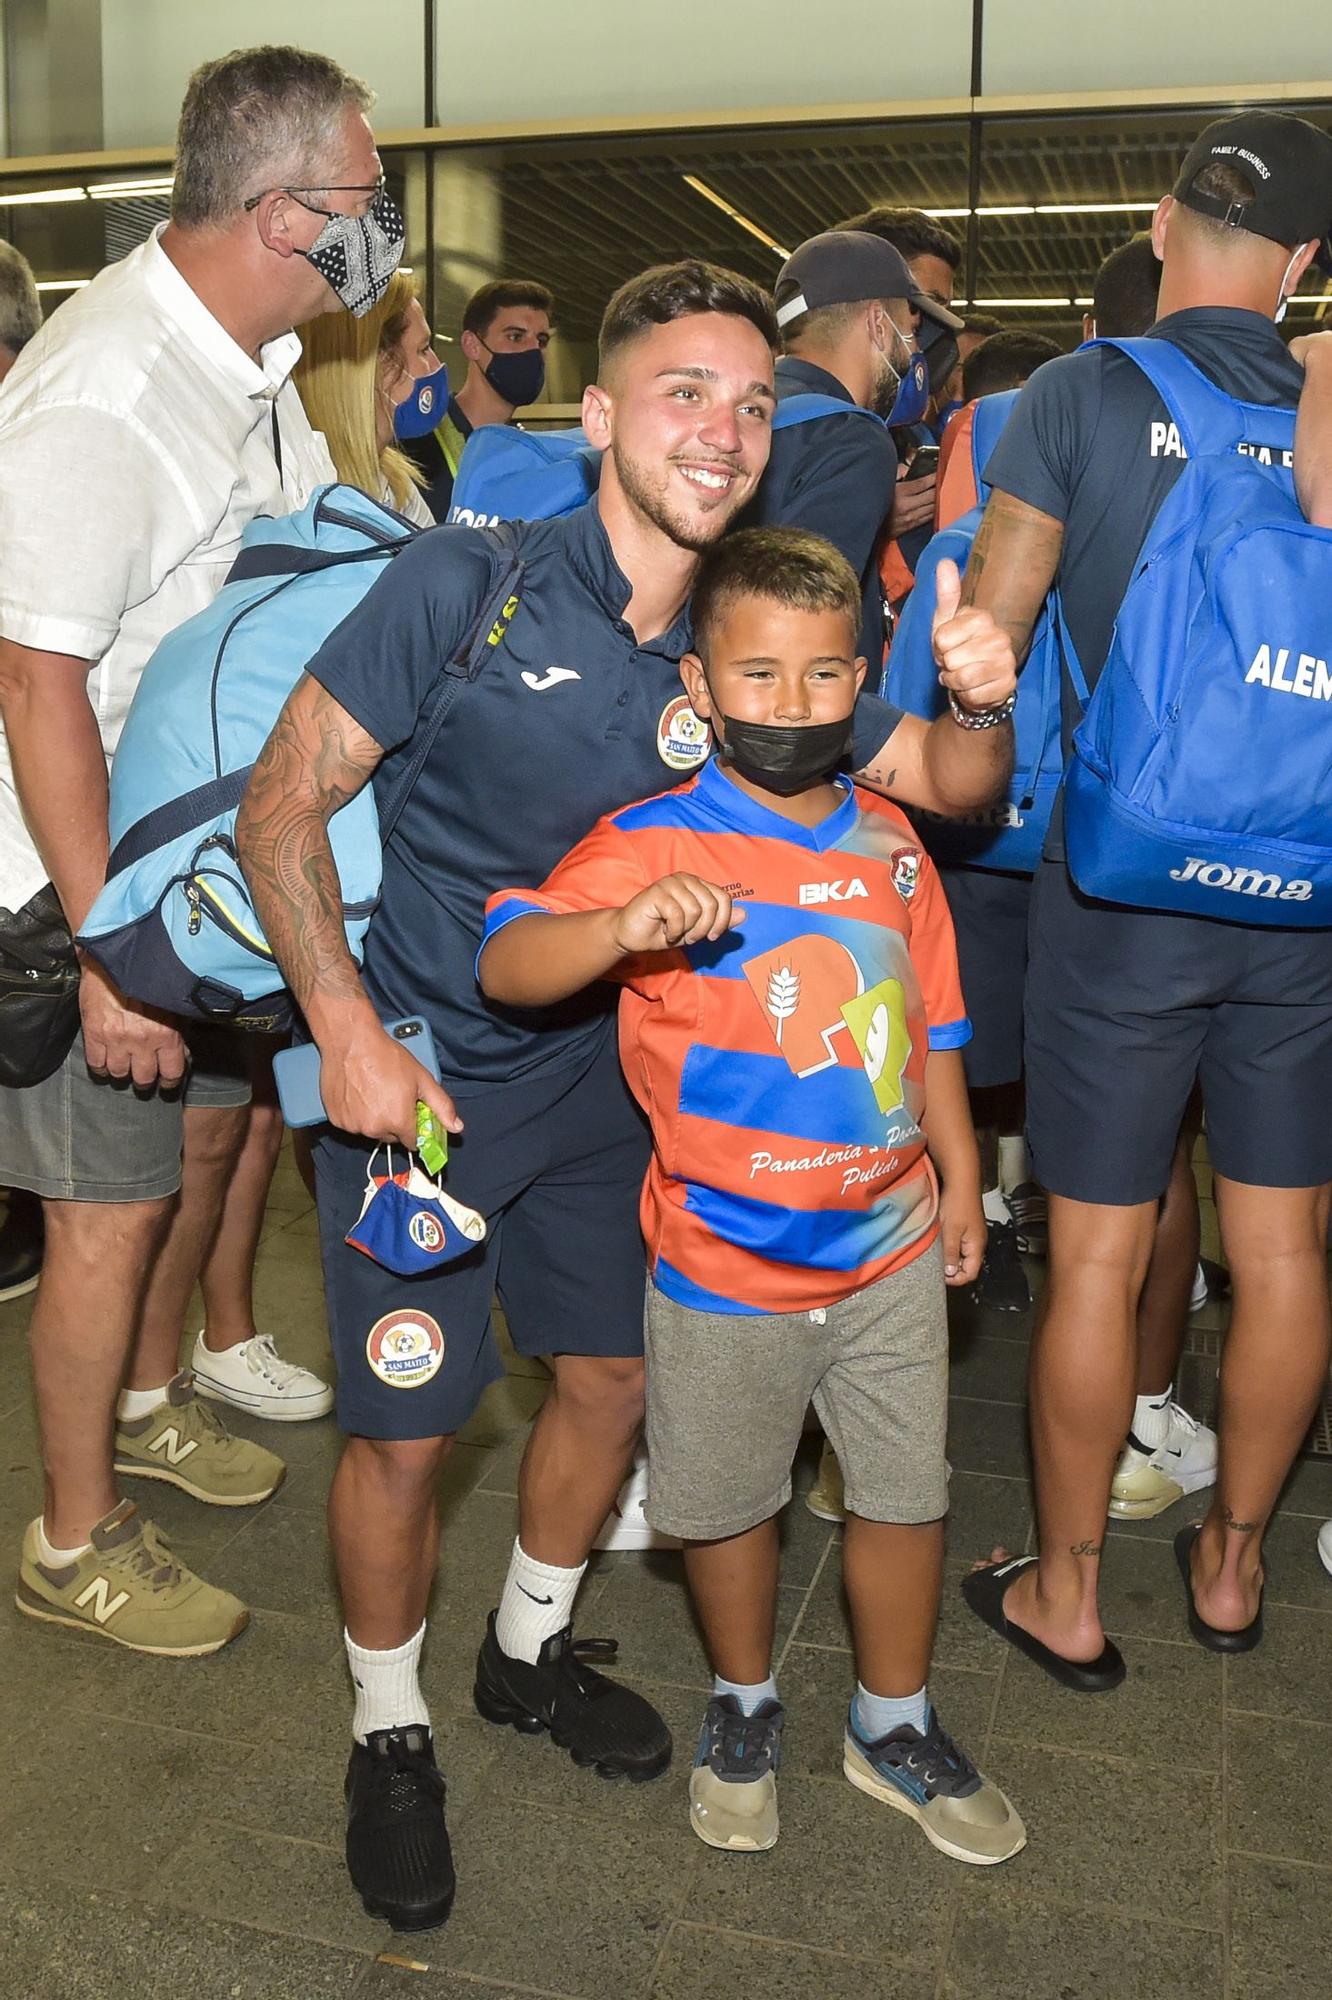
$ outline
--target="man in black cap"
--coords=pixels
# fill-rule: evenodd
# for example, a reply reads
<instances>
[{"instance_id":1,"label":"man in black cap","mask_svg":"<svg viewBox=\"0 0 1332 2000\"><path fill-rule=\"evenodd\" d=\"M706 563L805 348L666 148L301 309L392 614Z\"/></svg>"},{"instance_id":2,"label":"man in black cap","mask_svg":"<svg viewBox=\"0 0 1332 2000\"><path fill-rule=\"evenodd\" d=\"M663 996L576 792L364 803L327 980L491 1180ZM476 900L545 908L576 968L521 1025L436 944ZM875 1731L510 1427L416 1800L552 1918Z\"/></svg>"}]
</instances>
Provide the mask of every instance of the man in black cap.
<instances>
[{"instance_id":1,"label":"man in black cap","mask_svg":"<svg viewBox=\"0 0 1332 2000\"><path fill-rule=\"evenodd\" d=\"M795 525L822 534L844 554L862 581L861 650L870 663L870 684L876 686L884 652L884 612L876 558L878 540L894 498L898 459L887 422L912 388L929 390L914 338L923 316L956 330L963 322L917 284L900 252L877 235L842 229L810 238L785 262L774 290L785 350L774 370L778 401L813 393L844 403L848 411L775 431L768 468L744 523Z\"/></svg>"},{"instance_id":2,"label":"man in black cap","mask_svg":"<svg viewBox=\"0 0 1332 2000\"><path fill-rule=\"evenodd\" d=\"M1332 1165L1332 935L1121 907L1086 898L1071 882L1057 818L1034 891L1026 1025L1028 1119L1034 1171L1050 1192L1050 1277L1033 1345L1030 1393L1040 1535L1040 1558L992 1559L963 1584L972 1608L1065 1685L1096 1692L1124 1678L1124 1662L1103 1631L1096 1592L1112 1474L1126 1435L1141 1450L1187 1456L1193 1425L1171 1393L1134 1401L1135 1313L1176 1134L1195 1076L1202 1082L1221 1231L1234 1281L1235 1307L1222 1363L1220 1460L1215 1497L1200 1531L1177 1537L1195 1639L1219 1651L1247 1650L1261 1636L1261 1537L1326 1382L1330 1347L1326 1236ZM1092 686L1105 664L1116 616L1155 516L1185 466L1186 446L1152 384L1125 354L1094 346L1049 363L1034 376L985 471L993 492L974 547L965 598L991 611L1021 652L1051 583L1057 583L1071 638ZM1151 235L1163 267L1154 340L1172 343L1227 395L1284 414L1272 427L1279 454L1303 380L1274 326L1332 229L1332 137L1296 117L1252 110L1214 123L1201 134L1155 215Z\"/></svg>"}]
</instances>

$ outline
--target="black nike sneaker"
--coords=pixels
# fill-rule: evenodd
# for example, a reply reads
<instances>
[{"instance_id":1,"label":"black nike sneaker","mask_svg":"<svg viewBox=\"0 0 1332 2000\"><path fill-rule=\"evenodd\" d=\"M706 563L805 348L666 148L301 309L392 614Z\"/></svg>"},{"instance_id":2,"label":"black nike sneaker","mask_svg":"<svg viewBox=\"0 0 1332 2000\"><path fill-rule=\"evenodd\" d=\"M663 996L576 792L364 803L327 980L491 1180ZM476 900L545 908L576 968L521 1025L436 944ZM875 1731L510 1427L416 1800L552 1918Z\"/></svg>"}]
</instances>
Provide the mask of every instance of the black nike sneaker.
<instances>
[{"instance_id":1,"label":"black nike sneaker","mask_svg":"<svg viewBox=\"0 0 1332 2000\"><path fill-rule=\"evenodd\" d=\"M424 1725L371 1731L365 1744L354 1743L346 1779L347 1821L345 1850L349 1874L369 1915L386 1919L397 1931L424 1931L445 1923L454 1901L456 1882L444 1811L446 1786L435 1760L431 1733Z\"/></svg>"},{"instance_id":2,"label":"black nike sneaker","mask_svg":"<svg viewBox=\"0 0 1332 2000\"><path fill-rule=\"evenodd\" d=\"M642 1696L607 1678L588 1663L590 1659L614 1660L617 1649L614 1640L573 1640L570 1626L545 1641L535 1665L504 1654L496 1637L496 1614L492 1611L477 1663L473 1700L481 1717L531 1735L545 1729L579 1766L591 1766L606 1779L622 1776L639 1783L664 1773L671 1760L672 1740L665 1722Z\"/></svg>"},{"instance_id":3,"label":"black nike sneaker","mask_svg":"<svg viewBox=\"0 0 1332 2000\"><path fill-rule=\"evenodd\" d=\"M973 1299L979 1307L1005 1312L1022 1312L1031 1305L1031 1295L1026 1275L1020 1260L1016 1224L988 1220L987 1225L987 1242L980 1272L971 1289Z\"/></svg>"}]
</instances>

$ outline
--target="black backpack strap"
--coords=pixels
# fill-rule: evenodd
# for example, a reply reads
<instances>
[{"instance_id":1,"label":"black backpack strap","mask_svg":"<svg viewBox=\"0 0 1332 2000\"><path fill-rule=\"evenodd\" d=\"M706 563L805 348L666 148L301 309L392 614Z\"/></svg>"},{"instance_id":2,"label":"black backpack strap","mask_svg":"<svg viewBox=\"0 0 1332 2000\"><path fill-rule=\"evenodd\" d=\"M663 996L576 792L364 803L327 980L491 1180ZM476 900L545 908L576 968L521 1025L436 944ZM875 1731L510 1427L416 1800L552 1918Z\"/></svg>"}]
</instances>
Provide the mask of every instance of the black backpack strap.
<instances>
[{"instance_id":1,"label":"black backpack strap","mask_svg":"<svg viewBox=\"0 0 1332 2000\"><path fill-rule=\"evenodd\" d=\"M446 665L433 699L423 719L410 760L379 807L381 841L386 845L435 741L462 688L478 678L502 640L518 604L523 567L511 537L490 536L495 545L490 582L476 620L454 659Z\"/></svg>"},{"instance_id":2,"label":"black backpack strap","mask_svg":"<svg viewBox=\"0 0 1332 2000\"><path fill-rule=\"evenodd\" d=\"M127 830L110 855L107 865L107 879L136 863L150 853L238 806L254 768L252 764L210 780L145 815Z\"/></svg>"}]
</instances>

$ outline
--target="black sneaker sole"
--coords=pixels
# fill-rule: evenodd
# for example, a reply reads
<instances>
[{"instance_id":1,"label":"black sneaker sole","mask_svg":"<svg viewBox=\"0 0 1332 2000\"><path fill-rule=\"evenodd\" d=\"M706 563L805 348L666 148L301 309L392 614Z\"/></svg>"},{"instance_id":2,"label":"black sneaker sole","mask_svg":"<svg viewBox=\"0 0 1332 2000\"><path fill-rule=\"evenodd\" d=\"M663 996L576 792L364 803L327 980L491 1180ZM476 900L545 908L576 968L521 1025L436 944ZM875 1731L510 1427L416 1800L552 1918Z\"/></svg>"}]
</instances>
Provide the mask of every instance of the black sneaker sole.
<instances>
[{"instance_id":1,"label":"black sneaker sole","mask_svg":"<svg viewBox=\"0 0 1332 2000\"><path fill-rule=\"evenodd\" d=\"M455 1898L454 1892L439 1904L432 1906L426 1911L405 1914L389 1902L361 1892L361 1900L366 1913L372 1918L388 1922L394 1931L405 1934L426 1932L439 1928L446 1922L451 1912Z\"/></svg>"},{"instance_id":2,"label":"black sneaker sole","mask_svg":"<svg viewBox=\"0 0 1332 2000\"><path fill-rule=\"evenodd\" d=\"M657 1758L646 1764L628 1764L615 1758L599 1758L574 1746L570 1738L545 1720L516 1704L497 1696L476 1682L473 1689L474 1705L482 1718L494 1724L511 1727L522 1735L534 1735L546 1731L558 1747L565 1750L579 1767L594 1769L599 1777L610 1781L622 1777L633 1783L647 1782L662 1774L671 1762L672 1749L669 1744Z\"/></svg>"}]
</instances>

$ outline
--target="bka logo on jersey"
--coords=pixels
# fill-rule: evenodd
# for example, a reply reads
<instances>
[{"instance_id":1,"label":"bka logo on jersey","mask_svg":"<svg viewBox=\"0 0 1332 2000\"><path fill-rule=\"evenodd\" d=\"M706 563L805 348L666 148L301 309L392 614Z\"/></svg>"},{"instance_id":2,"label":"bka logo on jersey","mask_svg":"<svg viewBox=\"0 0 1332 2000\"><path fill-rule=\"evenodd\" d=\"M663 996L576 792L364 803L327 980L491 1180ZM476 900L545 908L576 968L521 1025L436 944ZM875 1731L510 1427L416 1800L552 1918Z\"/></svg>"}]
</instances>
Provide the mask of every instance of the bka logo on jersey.
<instances>
[{"instance_id":1,"label":"bka logo on jersey","mask_svg":"<svg viewBox=\"0 0 1332 2000\"><path fill-rule=\"evenodd\" d=\"M1286 880L1275 874L1248 867L1236 867L1189 856L1182 868L1169 871L1171 879L1180 882L1196 882L1203 886L1270 900L1309 901L1312 897L1312 883L1301 879Z\"/></svg>"},{"instance_id":2,"label":"bka logo on jersey","mask_svg":"<svg viewBox=\"0 0 1332 2000\"><path fill-rule=\"evenodd\" d=\"M1289 647L1274 648L1264 642L1259 648L1245 675L1245 684L1260 684L1272 690L1318 700L1332 700L1332 675L1327 660L1302 652L1297 655ZM1288 671L1293 658L1296 662L1293 671Z\"/></svg>"},{"instance_id":3,"label":"bka logo on jersey","mask_svg":"<svg viewBox=\"0 0 1332 2000\"><path fill-rule=\"evenodd\" d=\"M868 898L869 893L863 881L857 876L850 879L824 883L807 883L799 885L798 899L801 906L841 903L860 898Z\"/></svg>"}]
</instances>

